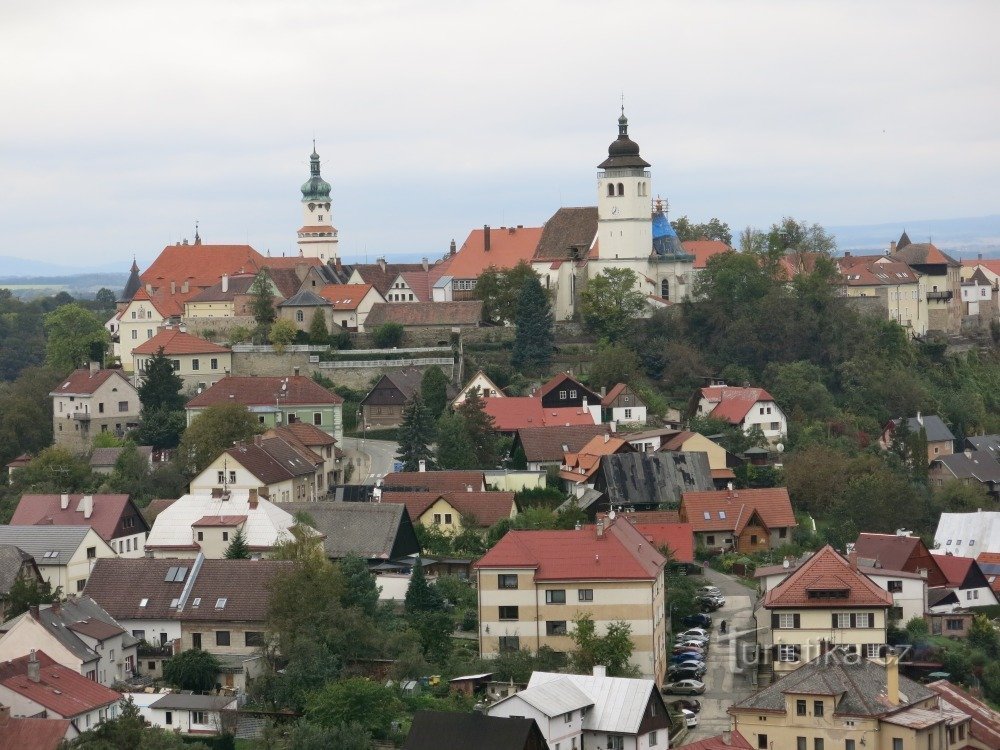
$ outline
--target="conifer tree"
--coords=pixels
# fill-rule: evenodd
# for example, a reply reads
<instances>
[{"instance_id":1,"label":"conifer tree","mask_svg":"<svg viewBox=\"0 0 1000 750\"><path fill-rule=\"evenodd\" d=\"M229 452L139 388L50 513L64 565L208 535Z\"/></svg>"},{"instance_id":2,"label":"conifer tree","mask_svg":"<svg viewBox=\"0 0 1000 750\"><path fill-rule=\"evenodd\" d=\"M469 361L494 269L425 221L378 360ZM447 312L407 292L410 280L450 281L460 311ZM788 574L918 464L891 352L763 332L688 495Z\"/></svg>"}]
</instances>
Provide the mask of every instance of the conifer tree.
<instances>
[{"instance_id":1,"label":"conifer tree","mask_svg":"<svg viewBox=\"0 0 1000 750\"><path fill-rule=\"evenodd\" d=\"M437 365L427 368L422 378L420 392L425 405L433 419L437 419L444 411L448 402L447 390L448 386L448 378Z\"/></svg>"},{"instance_id":2,"label":"conifer tree","mask_svg":"<svg viewBox=\"0 0 1000 750\"><path fill-rule=\"evenodd\" d=\"M403 464L403 471L415 471L419 469L420 461L424 459L426 468L434 468L434 454L429 445L434 441L434 424L431 416L425 405L421 395L418 391L404 408L403 422L399 432L399 452L397 457Z\"/></svg>"},{"instance_id":3,"label":"conifer tree","mask_svg":"<svg viewBox=\"0 0 1000 750\"><path fill-rule=\"evenodd\" d=\"M547 296L537 277L533 273L531 277L525 278L520 291L515 319L516 331L511 361L514 367L530 374L542 373L547 369L551 360L554 336L553 330L554 320Z\"/></svg>"},{"instance_id":4,"label":"conifer tree","mask_svg":"<svg viewBox=\"0 0 1000 750\"><path fill-rule=\"evenodd\" d=\"M464 420L465 428L478 468L496 468L499 461L499 437L495 429L494 418L485 411L485 402L480 393L478 388L473 388L467 395L466 400L458 407L457 414Z\"/></svg>"},{"instance_id":5,"label":"conifer tree","mask_svg":"<svg viewBox=\"0 0 1000 750\"><path fill-rule=\"evenodd\" d=\"M438 609L442 603L442 598L434 588L427 582L421 558L418 556L414 564L411 574L411 579L405 596L404 605L405 612L409 616Z\"/></svg>"},{"instance_id":6,"label":"conifer tree","mask_svg":"<svg viewBox=\"0 0 1000 750\"><path fill-rule=\"evenodd\" d=\"M437 466L441 469L451 470L476 468L476 459L464 420L461 415L446 411L439 419L437 423L437 440L436 445Z\"/></svg>"},{"instance_id":7,"label":"conifer tree","mask_svg":"<svg viewBox=\"0 0 1000 750\"><path fill-rule=\"evenodd\" d=\"M145 378L138 391L141 404L140 426L137 437L138 443L156 448L172 448L177 446L186 421L183 411L185 400L182 394L183 381L175 370L171 361L161 347L148 361L145 368Z\"/></svg>"},{"instance_id":8,"label":"conifer tree","mask_svg":"<svg viewBox=\"0 0 1000 750\"><path fill-rule=\"evenodd\" d=\"M243 529L238 528L224 554L225 559L250 559L250 552Z\"/></svg>"},{"instance_id":9,"label":"conifer tree","mask_svg":"<svg viewBox=\"0 0 1000 750\"><path fill-rule=\"evenodd\" d=\"M276 317L270 280L265 269L260 269L250 287L250 309L259 327L268 328L274 321Z\"/></svg>"},{"instance_id":10,"label":"conifer tree","mask_svg":"<svg viewBox=\"0 0 1000 750\"><path fill-rule=\"evenodd\" d=\"M325 313L322 307L318 307L314 313L310 324L309 333L310 343L316 345L325 345L329 344L330 334L327 323Z\"/></svg>"}]
</instances>

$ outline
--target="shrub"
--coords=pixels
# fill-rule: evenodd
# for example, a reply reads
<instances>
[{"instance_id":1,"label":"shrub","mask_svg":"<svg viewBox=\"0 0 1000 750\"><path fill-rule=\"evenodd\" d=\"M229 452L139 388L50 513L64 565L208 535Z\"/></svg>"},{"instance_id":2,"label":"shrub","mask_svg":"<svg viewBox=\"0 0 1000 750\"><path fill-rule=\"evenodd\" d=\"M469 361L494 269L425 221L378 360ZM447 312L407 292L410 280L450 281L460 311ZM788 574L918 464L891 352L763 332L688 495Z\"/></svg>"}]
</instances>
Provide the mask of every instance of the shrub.
<instances>
[{"instance_id":1,"label":"shrub","mask_svg":"<svg viewBox=\"0 0 1000 750\"><path fill-rule=\"evenodd\" d=\"M375 328L372 333L372 338L377 348L392 348L397 347L402 343L404 336L404 329L402 325L398 323L384 323Z\"/></svg>"}]
</instances>

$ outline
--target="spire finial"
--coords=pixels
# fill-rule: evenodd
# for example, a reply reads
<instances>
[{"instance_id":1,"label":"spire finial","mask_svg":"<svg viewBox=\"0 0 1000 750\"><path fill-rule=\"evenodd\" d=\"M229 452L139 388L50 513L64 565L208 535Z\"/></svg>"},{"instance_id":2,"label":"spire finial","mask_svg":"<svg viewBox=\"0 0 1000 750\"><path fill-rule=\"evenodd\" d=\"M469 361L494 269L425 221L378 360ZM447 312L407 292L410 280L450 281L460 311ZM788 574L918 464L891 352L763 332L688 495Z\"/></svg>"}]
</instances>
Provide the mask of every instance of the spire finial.
<instances>
[{"instance_id":1,"label":"spire finial","mask_svg":"<svg viewBox=\"0 0 1000 750\"><path fill-rule=\"evenodd\" d=\"M199 222L200 221L196 220L195 224L195 228L194 245L201 245L201 240L199 232Z\"/></svg>"}]
</instances>

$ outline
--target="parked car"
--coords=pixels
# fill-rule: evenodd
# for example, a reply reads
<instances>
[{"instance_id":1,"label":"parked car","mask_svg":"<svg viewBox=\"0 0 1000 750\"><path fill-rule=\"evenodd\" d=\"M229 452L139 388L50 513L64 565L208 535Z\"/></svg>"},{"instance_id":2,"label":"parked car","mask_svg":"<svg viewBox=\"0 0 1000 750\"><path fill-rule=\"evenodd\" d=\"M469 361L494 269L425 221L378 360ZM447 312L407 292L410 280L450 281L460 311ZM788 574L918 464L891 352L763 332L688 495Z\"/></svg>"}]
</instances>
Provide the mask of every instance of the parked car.
<instances>
[{"instance_id":1,"label":"parked car","mask_svg":"<svg viewBox=\"0 0 1000 750\"><path fill-rule=\"evenodd\" d=\"M696 593L698 595L708 595L721 596L723 592L717 587L713 586L703 586L698 589Z\"/></svg>"},{"instance_id":2,"label":"parked car","mask_svg":"<svg viewBox=\"0 0 1000 750\"><path fill-rule=\"evenodd\" d=\"M702 657L696 654L681 654L672 656L668 662L669 667L677 667L687 665L704 665L705 663Z\"/></svg>"},{"instance_id":3,"label":"parked car","mask_svg":"<svg viewBox=\"0 0 1000 750\"><path fill-rule=\"evenodd\" d=\"M702 613L685 616L682 620L682 623L686 626L697 626L707 628L711 627L712 623L712 618L706 614Z\"/></svg>"},{"instance_id":4,"label":"parked car","mask_svg":"<svg viewBox=\"0 0 1000 750\"><path fill-rule=\"evenodd\" d=\"M707 671L703 664L702 666L689 668L681 668L668 670L668 679L672 680L691 679L701 679Z\"/></svg>"},{"instance_id":5,"label":"parked car","mask_svg":"<svg viewBox=\"0 0 1000 750\"><path fill-rule=\"evenodd\" d=\"M675 645L688 646L697 646L701 648L708 648L708 642L704 640L700 639L686 639L679 642Z\"/></svg>"},{"instance_id":6,"label":"parked car","mask_svg":"<svg viewBox=\"0 0 1000 750\"><path fill-rule=\"evenodd\" d=\"M725 601L714 597L703 596L697 598L696 601L700 610L704 613L713 612L724 606Z\"/></svg>"},{"instance_id":7,"label":"parked car","mask_svg":"<svg viewBox=\"0 0 1000 750\"><path fill-rule=\"evenodd\" d=\"M683 695L699 695L704 693L706 688L702 681L695 679L685 679L665 683L661 691L668 694Z\"/></svg>"},{"instance_id":8,"label":"parked car","mask_svg":"<svg viewBox=\"0 0 1000 750\"><path fill-rule=\"evenodd\" d=\"M710 639L710 632L704 628L698 627L692 627L680 633L677 637L678 639L699 638Z\"/></svg>"},{"instance_id":9,"label":"parked car","mask_svg":"<svg viewBox=\"0 0 1000 750\"><path fill-rule=\"evenodd\" d=\"M685 709L697 714L701 712L701 705L700 701L694 698L682 698L670 701L668 705L678 711Z\"/></svg>"},{"instance_id":10,"label":"parked car","mask_svg":"<svg viewBox=\"0 0 1000 750\"><path fill-rule=\"evenodd\" d=\"M688 728L697 727L698 723L698 715L691 711L686 709L682 709L681 712L684 718L685 724Z\"/></svg>"},{"instance_id":11,"label":"parked car","mask_svg":"<svg viewBox=\"0 0 1000 750\"><path fill-rule=\"evenodd\" d=\"M699 656L704 655L704 648L702 647L693 645L689 646L678 645L673 648L672 654L676 655L685 654L695 654Z\"/></svg>"}]
</instances>

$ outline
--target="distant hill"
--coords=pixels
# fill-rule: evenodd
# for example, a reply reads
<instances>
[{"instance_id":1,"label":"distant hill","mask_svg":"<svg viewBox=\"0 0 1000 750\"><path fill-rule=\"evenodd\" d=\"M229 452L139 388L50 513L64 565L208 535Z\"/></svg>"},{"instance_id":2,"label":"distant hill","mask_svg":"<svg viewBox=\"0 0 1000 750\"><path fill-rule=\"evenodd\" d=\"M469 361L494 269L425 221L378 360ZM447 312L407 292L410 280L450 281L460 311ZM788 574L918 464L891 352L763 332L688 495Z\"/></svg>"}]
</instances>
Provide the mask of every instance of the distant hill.
<instances>
[{"instance_id":1,"label":"distant hill","mask_svg":"<svg viewBox=\"0 0 1000 750\"><path fill-rule=\"evenodd\" d=\"M839 249L843 251L863 250L869 251L888 250L889 242L897 240L904 228L913 243L931 241L939 248L960 259L975 259L980 252L984 257L1000 257L1000 215L982 217L889 222L880 224L826 227L836 236Z\"/></svg>"},{"instance_id":2,"label":"distant hill","mask_svg":"<svg viewBox=\"0 0 1000 750\"><path fill-rule=\"evenodd\" d=\"M102 288L108 288L117 294L123 289L129 274L119 273L92 273L64 274L47 276L36 274L29 276L0 276L0 288L8 288L16 296L22 298L30 298L53 295L63 291L77 298L91 298Z\"/></svg>"}]
</instances>

